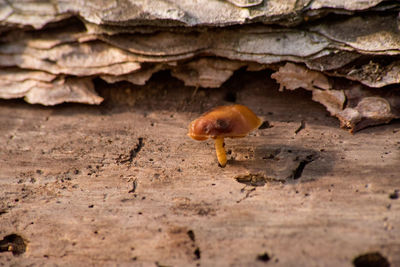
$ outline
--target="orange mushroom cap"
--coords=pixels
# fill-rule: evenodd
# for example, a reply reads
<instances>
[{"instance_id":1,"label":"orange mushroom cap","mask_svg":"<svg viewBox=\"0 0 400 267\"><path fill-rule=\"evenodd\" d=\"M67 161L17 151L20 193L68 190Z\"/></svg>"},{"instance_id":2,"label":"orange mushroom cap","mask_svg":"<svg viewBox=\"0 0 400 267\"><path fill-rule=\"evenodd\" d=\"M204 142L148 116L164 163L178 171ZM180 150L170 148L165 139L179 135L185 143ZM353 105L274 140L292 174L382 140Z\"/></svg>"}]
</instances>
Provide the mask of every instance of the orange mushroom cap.
<instances>
[{"instance_id":1,"label":"orange mushroom cap","mask_svg":"<svg viewBox=\"0 0 400 267\"><path fill-rule=\"evenodd\" d=\"M231 105L229 106L221 106L203 114L202 116L190 123L188 136L196 140L205 140L209 138L225 137L236 138L243 137L253 130L257 128L262 124L262 120L258 117L248 108L242 105Z\"/></svg>"}]
</instances>

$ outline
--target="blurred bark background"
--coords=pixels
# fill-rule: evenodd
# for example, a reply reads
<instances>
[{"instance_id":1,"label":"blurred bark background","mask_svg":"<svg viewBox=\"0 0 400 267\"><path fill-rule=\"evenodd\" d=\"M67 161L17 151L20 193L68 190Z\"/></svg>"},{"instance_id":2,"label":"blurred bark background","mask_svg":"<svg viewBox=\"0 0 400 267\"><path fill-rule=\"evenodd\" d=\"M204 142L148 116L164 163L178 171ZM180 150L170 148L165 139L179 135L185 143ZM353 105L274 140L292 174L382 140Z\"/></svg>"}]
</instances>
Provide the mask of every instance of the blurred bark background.
<instances>
[{"instance_id":1,"label":"blurred bark background","mask_svg":"<svg viewBox=\"0 0 400 267\"><path fill-rule=\"evenodd\" d=\"M385 123L400 116L400 97L398 85L400 81L400 43L399 14L400 4L396 1L373 0L367 1L318 0L312 1L245 0L157 1L62 1L12 1L0 0L0 98L25 98L26 102L52 105L67 102L98 104L103 100L94 90L93 78L98 77L110 83L128 81L142 86L155 73L161 70L170 70L171 74L189 86L218 88L238 69L245 68L249 71L268 69L277 71L273 76L283 88L292 90L300 87L313 91L313 99L325 105L329 112L340 119L342 127L355 131L370 125Z\"/></svg>"}]
</instances>

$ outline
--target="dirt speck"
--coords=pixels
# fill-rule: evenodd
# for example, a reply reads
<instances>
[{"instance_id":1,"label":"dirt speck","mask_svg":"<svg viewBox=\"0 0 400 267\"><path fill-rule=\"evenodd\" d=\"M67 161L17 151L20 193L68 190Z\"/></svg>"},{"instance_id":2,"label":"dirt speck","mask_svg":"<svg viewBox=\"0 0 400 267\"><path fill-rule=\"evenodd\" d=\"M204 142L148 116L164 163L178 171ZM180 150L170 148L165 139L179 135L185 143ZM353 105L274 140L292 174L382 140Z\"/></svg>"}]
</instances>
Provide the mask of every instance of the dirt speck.
<instances>
[{"instance_id":1,"label":"dirt speck","mask_svg":"<svg viewBox=\"0 0 400 267\"><path fill-rule=\"evenodd\" d=\"M397 189L395 190L394 191L394 192L389 195L389 198L395 200L393 199L398 199L399 197L399 190Z\"/></svg>"},{"instance_id":2,"label":"dirt speck","mask_svg":"<svg viewBox=\"0 0 400 267\"><path fill-rule=\"evenodd\" d=\"M191 241L195 242L195 235L193 231L194 230L189 230L187 233L189 237L191 240Z\"/></svg>"},{"instance_id":3,"label":"dirt speck","mask_svg":"<svg viewBox=\"0 0 400 267\"><path fill-rule=\"evenodd\" d=\"M197 247L194 251L195 259L198 260L201 258L201 252L199 248Z\"/></svg>"}]
</instances>

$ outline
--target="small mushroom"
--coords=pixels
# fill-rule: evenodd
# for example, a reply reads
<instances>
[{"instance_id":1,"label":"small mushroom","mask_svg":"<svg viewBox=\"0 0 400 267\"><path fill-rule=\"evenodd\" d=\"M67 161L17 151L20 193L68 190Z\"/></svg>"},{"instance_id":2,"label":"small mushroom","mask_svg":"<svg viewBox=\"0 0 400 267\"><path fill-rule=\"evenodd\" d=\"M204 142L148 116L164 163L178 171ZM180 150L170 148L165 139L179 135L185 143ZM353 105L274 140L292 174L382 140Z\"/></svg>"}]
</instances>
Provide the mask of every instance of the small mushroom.
<instances>
[{"instance_id":1,"label":"small mushroom","mask_svg":"<svg viewBox=\"0 0 400 267\"><path fill-rule=\"evenodd\" d=\"M258 128L262 124L262 120L253 113L248 107L241 105L232 105L228 106L220 106L204 114L200 117L190 123L188 136L196 140L201 141L211 138L215 139L215 145L218 162L221 167L225 167L227 160L224 145L224 138L241 138L246 136L251 131Z\"/></svg>"}]
</instances>

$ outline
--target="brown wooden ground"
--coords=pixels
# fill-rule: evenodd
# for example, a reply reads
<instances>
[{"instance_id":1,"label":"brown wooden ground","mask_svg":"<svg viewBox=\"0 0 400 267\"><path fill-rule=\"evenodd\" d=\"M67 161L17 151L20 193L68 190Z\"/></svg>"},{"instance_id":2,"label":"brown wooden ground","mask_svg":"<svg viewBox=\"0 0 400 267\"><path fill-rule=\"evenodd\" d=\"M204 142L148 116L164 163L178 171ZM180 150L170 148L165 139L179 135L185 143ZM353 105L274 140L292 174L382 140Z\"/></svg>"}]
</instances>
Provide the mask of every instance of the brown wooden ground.
<instances>
[{"instance_id":1,"label":"brown wooden ground","mask_svg":"<svg viewBox=\"0 0 400 267\"><path fill-rule=\"evenodd\" d=\"M376 251L394 266L400 266L400 200L395 190L400 189L400 122L367 129L352 135L338 128L338 121L330 117L321 105L313 102L308 92L300 91L279 93L267 72L238 73L220 89L199 89L193 97L194 88L185 87L167 74L158 74L144 88L121 84L107 86L98 80L97 87L106 101L101 106L63 105L52 107L29 105L20 101L0 101L0 229L0 249L5 250L14 245L13 252L0 252L0 265L35 266L94 266L105 265L134 266L312 266L350 266L357 256ZM186 136L188 123L213 106L231 103L226 100L247 105L273 127L256 131L247 138L226 140L226 149L230 152L227 168L218 168L212 141L197 142ZM299 128L303 120L305 128Z\"/></svg>"}]
</instances>

